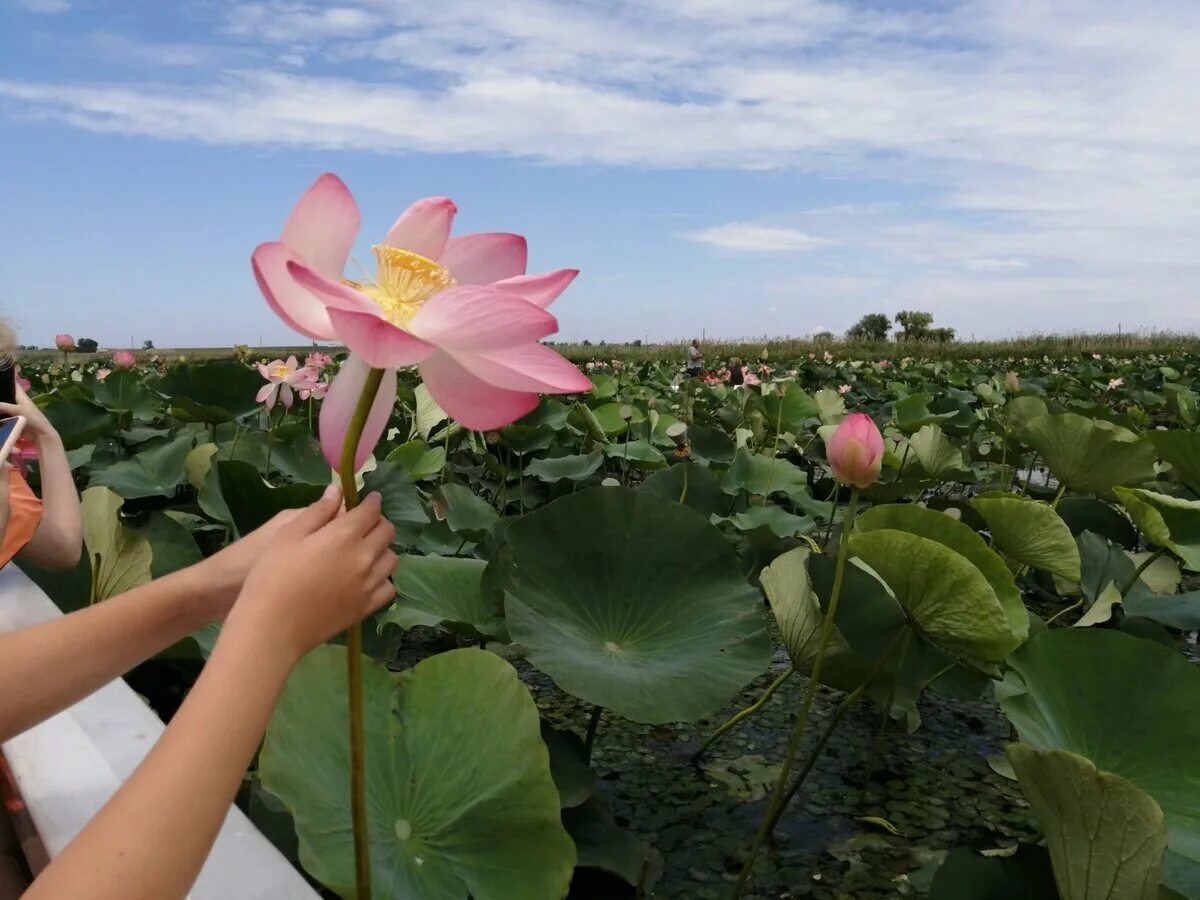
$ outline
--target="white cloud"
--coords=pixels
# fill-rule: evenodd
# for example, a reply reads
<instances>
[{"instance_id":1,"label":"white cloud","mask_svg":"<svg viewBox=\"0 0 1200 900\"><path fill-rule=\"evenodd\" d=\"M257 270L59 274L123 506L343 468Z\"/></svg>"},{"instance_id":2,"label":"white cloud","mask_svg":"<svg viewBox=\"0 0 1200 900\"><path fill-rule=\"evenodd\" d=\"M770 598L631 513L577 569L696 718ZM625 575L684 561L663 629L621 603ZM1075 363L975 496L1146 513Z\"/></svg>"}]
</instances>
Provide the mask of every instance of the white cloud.
<instances>
[{"instance_id":1,"label":"white cloud","mask_svg":"<svg viewBox=\"0 0 1200 900\"><path fill-rule=\"evenodd\" d=\"M66 12L70 9L70 4L69 0L16 0L16 5L30 12L42 14L58 14Z\"/></svg>"},{"instance_id":2,"label":"white cloud","mask_svg":"<svg viewBox=\"0 0 1200 900\"><path fill-rule=\"evenodd\" d=\"M685 239L726 250L751 253L772 253L808 251L830 243L827 239L811 235L795 229L763 225L746 222L734 222L682 234Z\"/></svg>"},{"instance_id":3,"label":"white cloud","mask_svg":"<svg viewBox=\"0 0 1200 900\"><path fill-rule=\"evenodd\" d=\"M969 270L977 272L1008 272L1025 268L1029 265L1027 261L1016 258L1000 258L976 257L964 261L963 266Z\"/></svg>"}]
</instances>

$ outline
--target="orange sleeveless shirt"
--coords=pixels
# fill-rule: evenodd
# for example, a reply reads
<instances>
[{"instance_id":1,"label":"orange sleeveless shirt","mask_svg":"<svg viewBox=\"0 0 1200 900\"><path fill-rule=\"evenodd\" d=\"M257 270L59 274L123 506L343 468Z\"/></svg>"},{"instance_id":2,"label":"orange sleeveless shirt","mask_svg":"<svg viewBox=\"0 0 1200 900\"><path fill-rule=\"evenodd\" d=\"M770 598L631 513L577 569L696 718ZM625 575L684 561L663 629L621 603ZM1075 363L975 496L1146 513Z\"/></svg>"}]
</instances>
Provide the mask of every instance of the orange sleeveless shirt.
<instances>
[{"instance_id":1,"label":"orange sleeveless shirt","mask_svg":"<svg viewBox=\"0 0 1200 900\"><path fill-rule=\"evenodd\" d=\"M33 536L40 521L42 510L42 504L22 476L14 470L10 472L9 503L9 518L0 545L0 567L8 564L25 546Z\"/></svg>"}]
</instances>

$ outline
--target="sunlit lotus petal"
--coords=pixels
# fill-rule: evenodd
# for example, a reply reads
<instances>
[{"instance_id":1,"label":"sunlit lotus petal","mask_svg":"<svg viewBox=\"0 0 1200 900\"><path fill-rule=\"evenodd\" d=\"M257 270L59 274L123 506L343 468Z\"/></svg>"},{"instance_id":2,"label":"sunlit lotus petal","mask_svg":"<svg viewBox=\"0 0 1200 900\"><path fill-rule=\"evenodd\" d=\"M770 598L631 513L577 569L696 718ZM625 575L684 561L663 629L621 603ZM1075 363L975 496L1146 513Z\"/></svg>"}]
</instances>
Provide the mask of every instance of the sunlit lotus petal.
<instances>
[{"instance_id":1,"label":"sunlit lotus petal","mask_svg":"<svg viewBox=\"0 0 1200 900\"><path fill-rule=\"evenodd\" d=\"M333 468L340 469L342 449L352 417L371 367L362 359L351 355L330 385L320 411L320 442L325 458ZM357 448L354 465L356 470L364 464L383 434L395 404L396 394L396 379L394 370L387 370L384 374L380 387L370 411Z\"/></svg>"}]
</instances>

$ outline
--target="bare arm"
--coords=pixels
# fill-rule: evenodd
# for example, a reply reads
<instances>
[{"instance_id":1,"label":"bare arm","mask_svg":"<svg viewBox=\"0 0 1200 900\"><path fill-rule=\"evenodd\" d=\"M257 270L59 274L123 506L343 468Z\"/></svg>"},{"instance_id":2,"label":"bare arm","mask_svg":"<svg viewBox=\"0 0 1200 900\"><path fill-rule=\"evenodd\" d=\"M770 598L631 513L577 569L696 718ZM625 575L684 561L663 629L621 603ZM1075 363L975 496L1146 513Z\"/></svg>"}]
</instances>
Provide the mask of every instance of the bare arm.
<instances>
[{"instance_id":1,"label":"bare arm","mask_svg":"<svg viewBox=\"0 0 1200 900\"><path fill-rule=\"evenodd\" d=\"M103 602L40 625L0 635L0 685L21 685L21 690L0 690L0 743L60 711L152 656L207 624L225 618L248 573L272 543L299 518L300 510L282 512L261 528L204 561ZM336 489L321 503L336 510Z\"/></svg>"},{"instance_id":2,"label":"bare arm","mask_svg":"<svg viewBox=\"0 0 1200 900\"><path fill-rule=\"evenodd\" d=\"M380 517L379 497L371 497L351 513L331 521L337 504L311 507L296 524L307 536L268 558L253 570L202 675L156 746L122 788L26 892L24 900L57 900L64 897L86 897L90 900L160 900L184 897L199 872L269 721L270 714L291 669L307 650L383 605L394 595L389 578L396 560L389 547L395 529Z\"/></svg>"},{"instance_id":3,"label":"bare arm","mask_svg":"<svg viewBox=\"0 0 1200 900\"><path fill-rule=\"evenodd\" d=\"M26 419L26 433L37 445L43 509L41 519L33 536L20 553L20 557L46 569L62 571L73 568L79 561L82 545L82 532L80 502L62 440L43 413L18 385L16 404L0 404L0 413L7 415L23 415Z\"/></svg>"}]
</instances>

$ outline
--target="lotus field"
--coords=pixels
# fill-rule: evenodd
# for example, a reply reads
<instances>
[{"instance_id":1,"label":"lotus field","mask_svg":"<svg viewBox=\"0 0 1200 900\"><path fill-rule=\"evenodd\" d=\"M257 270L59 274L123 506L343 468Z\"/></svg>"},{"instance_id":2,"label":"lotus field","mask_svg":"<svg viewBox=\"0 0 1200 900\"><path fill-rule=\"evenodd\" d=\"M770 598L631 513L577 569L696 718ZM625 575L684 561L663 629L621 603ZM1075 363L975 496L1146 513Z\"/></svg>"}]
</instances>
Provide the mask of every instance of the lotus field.
<instances>
[{"instance_id":1,"label":"lotus field","mask_svg":"<svg viewBox=\"0 0 1200 900\"><path fill-rule=\"evenodd\" d=\"M526 274L524 241L509 234L450 236L455 206L443 197L414 203L375 249L379 271L367 281L342 277L359 216L342 182L324 175L295 208L280 237L254 250L254 272L268 304L301 335L339 344L286 358L178 362L167 356L78 361L64 337L61 360L24 363L22 377L66 444L82 496L86 554L72 574L30 573L64 610L96 603L196 561L339 482L348 505L375 491L396 531L395 601L371 620L308 655L293 673L238 801L263 832L329 897L503 900L928 896L937 900L1200 898L1200 669L1196 668L1200 561L1200 360L1189 353L926 359L917 343L863 359L851 349L758 360L744 386L684 375L682 347L574 366L541 341L557 327L548 309L576 273ZM133 671L129 681L168 719L194 680L219 631L215 625Z\"/></svg>"}]
</instances>

